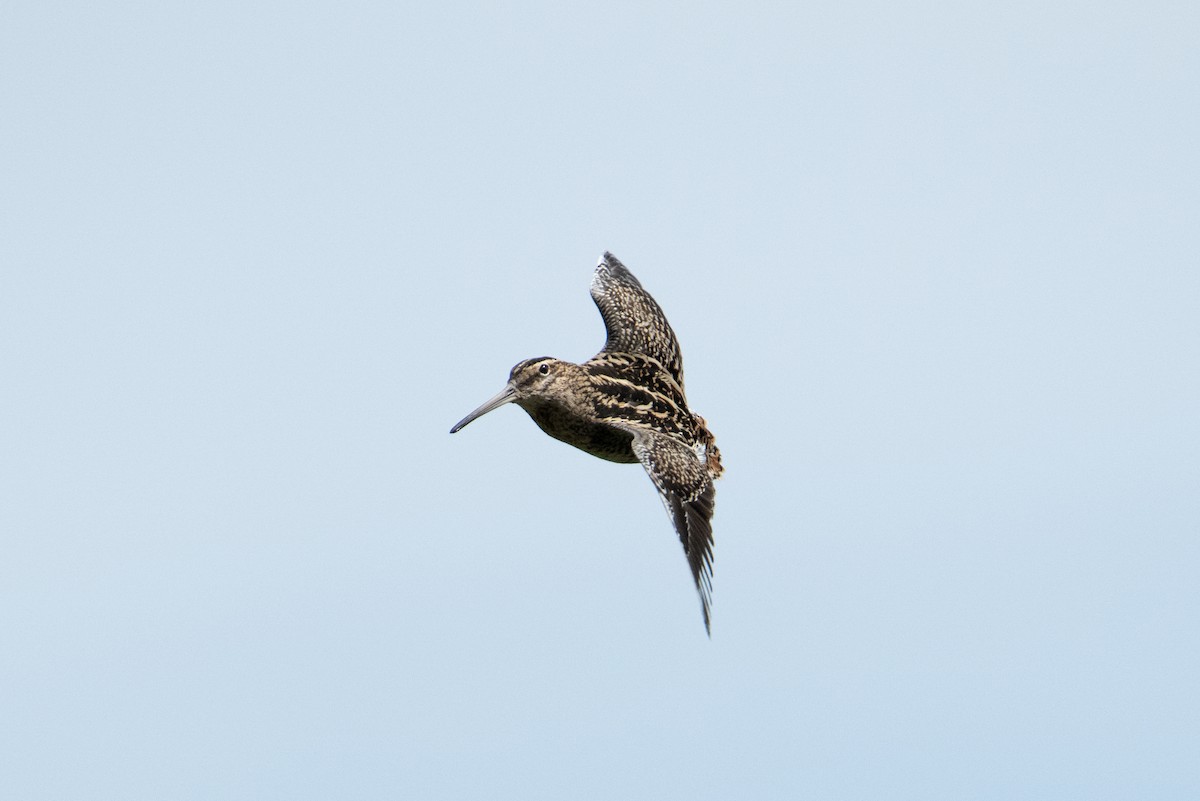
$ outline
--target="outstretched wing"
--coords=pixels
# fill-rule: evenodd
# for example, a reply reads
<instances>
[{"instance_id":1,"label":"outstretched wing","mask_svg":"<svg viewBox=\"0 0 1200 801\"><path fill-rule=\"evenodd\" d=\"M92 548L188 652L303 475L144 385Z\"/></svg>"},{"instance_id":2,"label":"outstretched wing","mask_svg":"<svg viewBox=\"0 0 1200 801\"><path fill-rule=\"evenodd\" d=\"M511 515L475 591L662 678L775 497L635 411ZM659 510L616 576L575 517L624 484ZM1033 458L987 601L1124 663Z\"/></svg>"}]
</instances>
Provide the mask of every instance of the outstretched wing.
<instances>
[{"instance_id":1,"label":"outstretched wing","mask_svg":"<svg viewBox=\"0 0 1200 801\"><path fill-rule=\"evenodd\" d=\"M683 368L679 345L674 333L660 307L622 263L610 253L606 252L598 263L591 286L590 293L601 313L607 330L607 339L602 352L625 352L648 356L659 362L679 385L683 387Z\"/></svg>"},{"instance_id":2,"label":"outstretched wing","mask_svg":"<svg viewBox=\"0 0 1200 801\"><path fill-rule=\"evenodd\" d=\"M657 488L683 546L701 601L705 628L711 635L710 620L713 539L711 524L715 499L715 489L706 468L691 448L672 437L639 427L621 426L633 434L632 448Z\"/></svg>"}]
</instances>

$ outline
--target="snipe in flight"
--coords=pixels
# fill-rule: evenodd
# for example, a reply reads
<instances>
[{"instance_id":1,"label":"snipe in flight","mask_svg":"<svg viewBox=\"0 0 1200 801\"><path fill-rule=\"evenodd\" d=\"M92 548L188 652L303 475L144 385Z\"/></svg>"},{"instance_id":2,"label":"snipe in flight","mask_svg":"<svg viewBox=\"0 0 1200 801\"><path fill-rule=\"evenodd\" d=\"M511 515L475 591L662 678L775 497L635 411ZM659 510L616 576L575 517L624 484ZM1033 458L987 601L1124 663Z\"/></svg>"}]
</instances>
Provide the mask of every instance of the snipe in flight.
<instances>
[{"instance_id":1,"label":"snipe in flight","mask_svg":"<svg viewBox=\"0 0 1200 801\"><path fill-rule=\"evenodd\" d=\"M713 539L711 525L715 495L713 481L723 473L719 452L703 418L689 410L685 398L682 361L678 341L659 306L617 258L606 252L596 268L590 291L608 329L606 345L597 355L580 365L548 357L530 358L515 365L503 390L451 428L453 434L482 415L510 402L524 409L545 433L595 456L618 463L641 463L657 488L679 536L699 592L706 631L710 631L710 616Z\"/></svg>"}]
</instances>

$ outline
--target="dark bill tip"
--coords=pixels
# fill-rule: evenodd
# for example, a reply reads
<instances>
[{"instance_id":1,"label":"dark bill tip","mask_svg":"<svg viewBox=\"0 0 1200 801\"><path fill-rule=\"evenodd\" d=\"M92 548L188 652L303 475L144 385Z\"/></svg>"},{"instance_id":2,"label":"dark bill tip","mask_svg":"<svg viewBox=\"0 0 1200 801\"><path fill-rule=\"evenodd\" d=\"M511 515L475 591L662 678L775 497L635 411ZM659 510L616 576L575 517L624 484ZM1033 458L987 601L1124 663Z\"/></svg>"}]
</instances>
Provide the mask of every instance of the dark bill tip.
<instances>
[{"instance_id":1,"label":"dark bill tip","mask_svg":"<svg viewBox=\"0 0 1200 801\"><path fill-rule=\"evenodd\" d=\"M514 388L510 385L506 385L502 391L469 414L450 429L451 434L455 433L479 417L499 407L515 400L516 394Z\"/></svg>"}]
</instances>

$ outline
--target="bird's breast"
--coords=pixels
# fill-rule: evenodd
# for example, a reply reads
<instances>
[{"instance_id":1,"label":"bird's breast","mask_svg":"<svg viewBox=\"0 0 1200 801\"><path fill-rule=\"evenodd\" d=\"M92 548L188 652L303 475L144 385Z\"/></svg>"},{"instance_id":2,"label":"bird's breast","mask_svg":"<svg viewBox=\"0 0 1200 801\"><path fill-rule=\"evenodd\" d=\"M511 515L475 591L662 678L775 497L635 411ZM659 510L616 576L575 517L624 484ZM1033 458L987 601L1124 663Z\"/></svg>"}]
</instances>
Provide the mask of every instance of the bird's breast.
<instances>
[{"instance_id":1,"label":"bird's breast","mask_svg":"<svg viewBox=\"0 0 1200 801\"><path fill-rule=\"evenodd\" d=\"M599 458L618 463L634 463L638 461L632 449L632 436L629 432L605 423L596 421L574 412L555 402L549 401L519 403L542 430L550 436Z\"/></svg>"}]
</instances>

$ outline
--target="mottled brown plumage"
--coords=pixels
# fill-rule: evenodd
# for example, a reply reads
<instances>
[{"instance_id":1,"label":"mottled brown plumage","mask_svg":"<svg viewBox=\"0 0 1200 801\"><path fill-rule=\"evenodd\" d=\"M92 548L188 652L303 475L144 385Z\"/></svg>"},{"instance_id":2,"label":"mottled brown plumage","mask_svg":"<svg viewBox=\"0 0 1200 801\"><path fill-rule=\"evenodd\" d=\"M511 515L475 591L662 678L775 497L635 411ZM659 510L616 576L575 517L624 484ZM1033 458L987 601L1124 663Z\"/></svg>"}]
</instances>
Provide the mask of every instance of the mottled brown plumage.
<instances>
[{"instance_id":1,"label":"mottled brown plumage","mask_svg":"<svg viewBox=\"0 0 1200 801\"><path fill-rule=\"evenodd\" d=\"M683 545L701 600L706 631L710 628L712 545L711 521L715 496L713 480L723 473L719 452L703 418L689 411L684 391L682 359L678 342L660 307L619 260L606 252L595 270L590 292L605 322L607 338L604 348L589 361L579 364L544 357L525 360L513 367L506 388L450 429L452 434L487 412L511 402L523 408L546 434L595 456L618 463L641 463L657 488Z\"/></svg>"}]
</instances>

